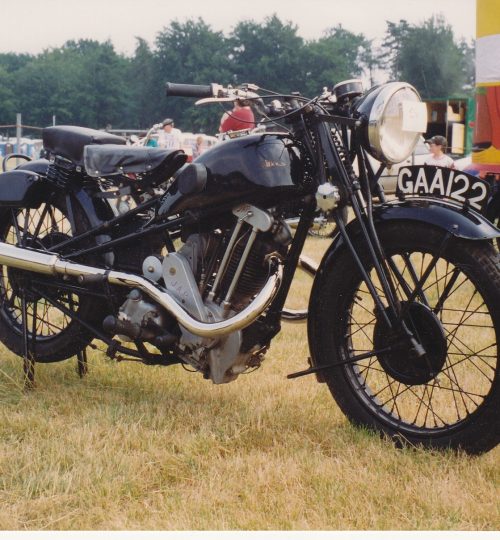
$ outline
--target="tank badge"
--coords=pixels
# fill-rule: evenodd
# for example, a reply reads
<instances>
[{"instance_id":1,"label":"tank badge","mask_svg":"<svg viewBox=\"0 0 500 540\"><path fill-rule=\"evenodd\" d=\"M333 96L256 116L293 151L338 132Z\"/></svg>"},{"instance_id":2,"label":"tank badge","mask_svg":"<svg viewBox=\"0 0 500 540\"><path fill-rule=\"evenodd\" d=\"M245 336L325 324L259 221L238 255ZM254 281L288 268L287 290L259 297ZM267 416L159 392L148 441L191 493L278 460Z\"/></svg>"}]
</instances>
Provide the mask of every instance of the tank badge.
<instances>
[{"instance_id":1,"label":"tank badge","mask_svg":"<svg viewBox=\"0 0 500 540\"><path fill-rule=\"evenodd\" d=\"M263 160L263 167L266 168L286 167L287 165L286 163L277 161L269 160Z\"/></svg>"}]
</instances>

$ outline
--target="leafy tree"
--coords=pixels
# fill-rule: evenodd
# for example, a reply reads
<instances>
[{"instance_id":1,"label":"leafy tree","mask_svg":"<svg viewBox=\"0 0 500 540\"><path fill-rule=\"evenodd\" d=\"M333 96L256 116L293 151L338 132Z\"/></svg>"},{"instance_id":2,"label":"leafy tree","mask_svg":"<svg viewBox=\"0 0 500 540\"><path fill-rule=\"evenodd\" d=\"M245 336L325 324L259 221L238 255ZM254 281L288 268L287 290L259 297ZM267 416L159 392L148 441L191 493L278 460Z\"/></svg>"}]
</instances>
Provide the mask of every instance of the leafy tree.
<instances>
[{"instance_id":1,"label":"leafy tree","mask_svg":"<svg viewBox=\"0 0 500 540\"><path fill-rule=\"evenodd\" d=\"M9 73L13 73L23 67L33 59L33 56L28 54L2 53L0 56L0 67L2 67Z\"/></svg>"},{"instance_id":2,"label":"leafy tree","mask_svg":"<svg viewBox=\"0 0 500 540\"><path fill-rule=\"evenodd\" d=\"M283 23L274 15L265 19L264 24L259 24L254 21L242 21L234 29L230 37L231 47L231 57L233 69L233 81L237 84L248 82L254 83L261 87L277 91L287 92L304 90L304 77L306 69L302 55L304 43L302 38L297 35L297 26L290 23Z\"/></svg>"},{"instance_id":3,"label":"leafy tree","mask_svg":"<svg viewBox=\"0 0 500 540\"><path fill-rule=\"evenodd\" d=\"M43 126L51 124L53 114L58 116L58 121L70 123L75 121L72 100L75 89L76 80L74 76L74 66L68 65L62 62L62 52L58 50L44 52L27 64L16 73L15 82L16 93L19 97L19 104L20 110L23 114L23 122L29 124Z\"/></svg>"},{"instance_id":4,"label":"leafy tree","mask_svg":"<svg viewBox=\"0 0 500 540\"><path fill-rule=\"evenodd\" d=\"M464 75L465 83L463 89L472 96L474 92L475 84L475 46L474 42L468 43L464 40L462 40L459 45L460 50L462 55L462 71Z\"/></svg>"},{"instance_id":5,"label":"leafy tree","mask_svg":"<svg viewBox=\"0 0 500 540\"><path fill-rule=\"evenodd\" d=\"M65 44L62 51L65 67L69 69L69 63L73 66L77 80L74 81L73 96L74 104L79 103L80 112L77 116L79 122L84 124L103 128L109 125L122 124L129 91L126 77L129 61L116 53L110 41L102 43L92 40L79 40L78 42L70 41ZM78 110L78 106L72 110Z\"/></svg>"},{"instance_id":6,"label":"leafy tree","mask_svg":"<svg viewBox=\"0 0 500 540\"><path fill-rule=\"evenodd\" d=\"M315 95L325 86L330 88L335 84L343 80L350 79L361 75L364 67L373 66L375 62L370 53L370 42L361 34L354 34L339 25L327 31L323 37L316 41L309 42L306 46L303 54L304 60L308 68L305 76L307 95Z\"/></svg>"},{"instance_id":7,"label":"leafy tree","mask_svg":"<svg viewBox=\"0 0 500 540\"><path fill-rule=\"evenodd\" d=\"M0 55L0 124L13 124L15 120L15 114L20 111L19 104L18 94L15 87L16 75L17 71L23 67L34 58L30 55L26 54L4 53Z\"/></svg>"},{"instance_id":8,"label":"leafy tree","mask_svg":"<svg viewBox=\"0 0 500 540\"><path fill-rule=\"evenodd\" d=\"M442 97L462 93L468 81L463 68L464 62L464 49L454 41L454 36L451 26L447 24L442 16L436 16L424 21L423 26L410 26L406 21L402 21L398 24L388 23L387 37L383 47L383 54L387 56L386 66L390 69L392 76L397 79L404 80L412 84L419 90L423 97Z\"/></svg>"},{"instance_id":9,"label":"leafy tree","mask_svg":"<svg viewBox=\"0 0 500 540\"><path fill-rule=\"evenodd\" d=\"M13 77L5 68L0 65L0 125L4 125L13 124L15 119L15 115L17 111L17 101L14 89L13 88Z\"/></svg>"},{"instance_id":10,"label":"leafy tree","mask_svg":"<svg viewBox=\"0 0 500 540\"><path fill-rule=\"evenodd\" d=\"M120 123L126 103L126 94L127 90L125 73L128 61L116 53L110 42L101 44L92 40L68 41L63 47L46 51L34 59L16 72L15 81L16 92L20 97L20 104L24 117L31 123L42 126L51 123L53 114L57 116L57 123L73 123L81 125L102 128L109 124Z\"/></svg>"},{"instance_id":11,"label":"leafy tree","mask_svg":"<svg viewBox=\"0 0 500 540\"><path fill-rule=\"evenodd\" d=\"M385 37L381 47L380 64L388 70L393 80L400 80L402 76L402 71L403 67L401 61L402 50L405 44L408 40L411 28L408 22L404 19L400 19L399 23L387 21L387 28Z\"/></svg>"},{"instance_id":12,"label":"leafy tree","mask_svg":"<svg viewBox=\"0 0 500 540\"><path fill-rule=\"evenodd\" d=\"M193 101L185 98L164 98L164 83L168 81L193 84L208 84L214 82L230 82L231 72L228 67L229 52L228 41L221 32L216 32L200 18L182 23L176 21L157 35L155 56L156 68L161 80L158 84L162 97L158 101L158 117L171 116L175 121L177 126L187 130L206 132L215 132L218 126L219 118L214 112L214 107L197 108L193 106Z\"/></svg>"},{"instance_id":13,"label":"leafy tree","mask_svg":"<svg viewBox=\"0 0 500 540\"><path fill-rule=\"evenodd\" d=\"M172 116L180 129L212 133L217 130L221 111L214 107L194 107L193 99L164 97L164 85L166 81L202 84L215 82L237 85L248 81L279 92L299 91L306 95L315 95L324 87L358 76L380 66L388 71L393 79L406 80L415 85L424 97L439 97L472 89L474 78L474 47L464 41L456 44L451 28L442 17L432 17L419 26L410 25L407 21L387 22L387 32L378 58L371 44L362 34L352 33L339 25L326 31L322 37L306 42L296 33L298 27L273 15L260 23L250 20L240 21L228 36L215 31L200 18L181 22L175 21L159 32L152 48L140 37L132 58L117 54L109 41L102 43L91 40L69 41L59 48L47 50L38 55L0 54L0 122L12 123L15 112L22 111L24 124L48 125L56 114L58 123L71 123L100 128L108 126L145 128L167 116Z\"/></svg>"},{"instance_id":14,"label":"leafy tree","mask_svg":"<svg viewBox=\"0 0 500 540\"><path fill-rule=\"evenodd\" d=\"M121 127L131 126L135 128L139 128L146 129L159 120L158 115L159 104L163 98L163 90L155 70L155 56L146 41L141 38L137 38L137 43L134 55L131 60L129 65L127 78L129 91L127 107L125 111L124 122Z\"/></svg>"}]
</instances>

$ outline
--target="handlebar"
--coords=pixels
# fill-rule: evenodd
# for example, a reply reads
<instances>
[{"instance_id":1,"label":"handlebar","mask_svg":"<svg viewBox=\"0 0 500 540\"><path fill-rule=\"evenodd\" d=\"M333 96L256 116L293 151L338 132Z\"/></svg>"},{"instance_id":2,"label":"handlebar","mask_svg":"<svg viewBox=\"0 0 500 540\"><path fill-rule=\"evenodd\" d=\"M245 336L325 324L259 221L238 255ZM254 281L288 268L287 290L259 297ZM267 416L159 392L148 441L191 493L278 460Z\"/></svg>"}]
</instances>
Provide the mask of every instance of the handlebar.
<instances>
[{"instance_id":1,"label":"handlebar","mask_svg":"<svg viewBox=\"0 0 500 540\"><path fill-rule=\"evenodd\" d=\"M169 96L188 97L203 98L213 97L217 95L217 85L213 84L207 85L200 85L186 84L174 83L166 82L166 95Z\"/></svg>"},{"instance_id":2,"label":"handlebar","mask_svg":"<svg viewBox=\"0 0 500 540\"><path fill-rule=\"evenodd\" d=\"M195 105L201 105L219 102L231 102L237 100L252 100L254 106L259 112L265 116L271 116L280 117L294 109L300 109L299 99L305 101L305 98L301 98L293 96L284 96L286 103L285 108L279 100L274 100L270 106L265 105L261 96L257 93L260 89L257 85L246 83L236 88L230 86L224 87L218 84L214 83L207 85L201 85L178 83L167 82L165 86L167 96L188 97L199 98Z\"/></svg>"}]
</instances>

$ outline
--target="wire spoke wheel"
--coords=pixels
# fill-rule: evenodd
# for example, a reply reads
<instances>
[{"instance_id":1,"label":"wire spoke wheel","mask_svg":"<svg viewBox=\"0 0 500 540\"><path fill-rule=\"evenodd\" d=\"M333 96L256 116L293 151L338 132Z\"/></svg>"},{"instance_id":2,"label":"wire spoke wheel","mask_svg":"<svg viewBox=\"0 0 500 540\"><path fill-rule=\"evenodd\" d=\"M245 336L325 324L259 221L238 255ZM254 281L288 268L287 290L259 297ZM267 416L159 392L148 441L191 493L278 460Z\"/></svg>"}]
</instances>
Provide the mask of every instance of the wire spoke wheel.
<instances>
[{"instance_id":1,"label":"wire spoke wheel","mask_svg":"<svg viewBox=\"0 0 500 540\"><path fill-rule=\"evenodd\" d=\"M427 304L415 303L415 307L427 305L427 310L418 314L415 309L409 321L423 333L431 334L431 323L426 325L417 319L427 317L430 322L433 313L437 322L436 327L442 328L445 353L440 365L439 373L434 376L426 366L425 359L413 359L395 354L389 359L382 354L354 363L348 370L353 384L363 391L370 406L376 408L378 414L386 415L396 421L418 429L433 429L446 428L464 420L478 409L489 394L494 380L497 363L497 349L496 334L492 319L482 296L467 276L455 266L441 259L423 285L423 299ZM374 317L375 307L366 285L362 284L356 291L350 308L346 338L351 355L357 355L373 350L380 349L382 344L375 344L382 339L377 335L378 323ZM392 263L401 273L402 283L398 283L398 293L401 298L406 297L404 290L414 291L415 279L419 280L433 258L429 253L409 252L391 257ZM438 335L432 335L428 348L437 347ZM422 373L428 372L423 381L416 374L420 364ZM388 337L387 333L382 332L382 336Z\"/></svg>"},{"instance_id":2,"label":"wire spoke wheel","mask_svg":"<svg viewBox=\"0 0 500 540\"><path fill-rule=\"evenodd\" d=\"M37 360L43 362L59 361L72 356L85 347L89 340L89 335L66 311L73 313L84 313L90 309L89 301L82 298L77 294L58 287L58 280L55 278L49 283L38 275L27 271L1 266L0 271L0 338L16 354L23 355L23 297L26 303L26 318L28 322L29 343L35 343ZM5 210L0 217L0 235L3 242L23 247L50 252L52 247L74 235L69 212L64 197L58 197L55 201L42 203L39 208L33 209ZM46 297L53 299L65 309L64 311L49 301Z\"/></svg>"},{"instance_id":3,"label":"wire spoke wheel","mask_svg":"<svg viewBox=\"0 0 500 540\"><path fill-rule=\"evenodd\" d=\"M499 289L500 285L498 261L490 245L453 240L445 252L439 255L440 235L435 231L426 232L415 225L407 225L406 230L387 227L381 234L404 323L422 348L421 353L400 329L389 328L349 256L338 262L341 269L325 286L330 303L323 302L322 319L312 333L323 343L319 348L311 344L318 364L347 363L327 371L325 377L335 398L351 420L411 442L430 446L462 448L472 453L485 451L498 443L498 419L496 411L499 404L498 359ZM384 306L389 305L375 272L367 260L367 268ZM330 336L317 334L328 331L324 319L334 320L333 313L339 313L341 322ZM362 354L364 359L351 362L347 361Z\"/></svg>"}]
</instances>

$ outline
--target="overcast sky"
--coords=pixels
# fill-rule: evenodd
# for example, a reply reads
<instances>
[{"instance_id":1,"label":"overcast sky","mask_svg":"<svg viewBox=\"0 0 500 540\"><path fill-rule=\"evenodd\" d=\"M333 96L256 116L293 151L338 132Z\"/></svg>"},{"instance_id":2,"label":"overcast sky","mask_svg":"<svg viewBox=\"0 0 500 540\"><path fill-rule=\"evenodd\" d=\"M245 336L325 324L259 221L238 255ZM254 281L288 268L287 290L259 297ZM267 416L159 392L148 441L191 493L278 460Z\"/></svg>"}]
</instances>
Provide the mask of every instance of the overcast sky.
<instances>
[{"instance_id":1,"label":"overcast sky","mask_svg":"<svg viewBox=\"0 0 500 540\"><path fill-rule=\"evenodd\" d=\"M24 52L36 54L47 48L60 46L69 39L91 38L100 41L111 40L118 52L131 55L135 47L135 37L141 37L153 45L156 34L173 20L184 21L189 18L200 17L215 30L228 34L239 21L251 19L260 23L275 12L283 22L291 22L297 25L299 35L306 39L318 39L326 29L341 24L346 29L355 33L362 33L369 39L382 38L385 32L387 19L394 22L405 19L412 23L419 24L432 15L441 13L452 26L457 38L475 39L476 0L247 0L125 0L0 0L0 52Z\"/></svg>"}]
</instances>

